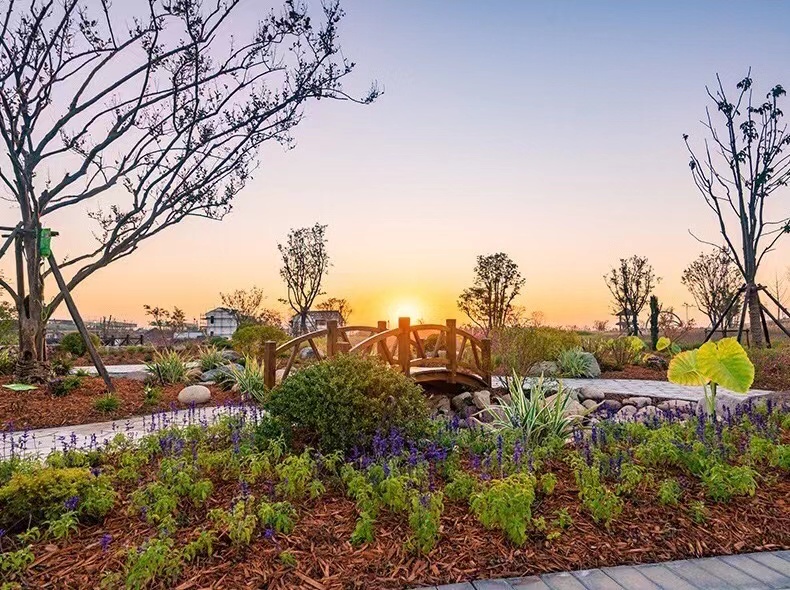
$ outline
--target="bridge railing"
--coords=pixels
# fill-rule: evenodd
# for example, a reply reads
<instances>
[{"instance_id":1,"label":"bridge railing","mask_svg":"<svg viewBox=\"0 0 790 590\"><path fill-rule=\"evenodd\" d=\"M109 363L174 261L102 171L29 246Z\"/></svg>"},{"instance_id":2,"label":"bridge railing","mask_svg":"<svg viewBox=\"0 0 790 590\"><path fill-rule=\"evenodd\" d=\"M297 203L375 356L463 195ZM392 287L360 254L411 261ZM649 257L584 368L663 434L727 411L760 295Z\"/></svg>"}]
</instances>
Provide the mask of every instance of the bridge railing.
<instances>
[{"instance_id":1,"label":"bridge railing","mask_svg":"<svg viewBox=\"0 0 790 590\"><path fill-rule=\"evenodd\" d=\"M265 381L268 388L273 388L278 379L284 380L303 359L301 351L305 349L311 350L307 358L318 360L332 357L340 353L357 354L361 356L377 356L390 365L397 367L406 375L410 375L413 368L437 368L446 370L448 382L454 383L459 372L474 374L490 386L492 370L490 339L480 338L465 330L457 328L455 319L448 319L445 324L430 324L410 325L410 318L399 318L398 328L388 329L386 321L380 321L376 327L362 326L339 326L335 320L327 321L327 328L302 335L288 341L279 346L274 342L265 342L264 353ZM355 344L349 339L349 334L362 332L371 334ZM282 368L278 370L278 359L287 359Z\"/></svg>"}]
</instances>

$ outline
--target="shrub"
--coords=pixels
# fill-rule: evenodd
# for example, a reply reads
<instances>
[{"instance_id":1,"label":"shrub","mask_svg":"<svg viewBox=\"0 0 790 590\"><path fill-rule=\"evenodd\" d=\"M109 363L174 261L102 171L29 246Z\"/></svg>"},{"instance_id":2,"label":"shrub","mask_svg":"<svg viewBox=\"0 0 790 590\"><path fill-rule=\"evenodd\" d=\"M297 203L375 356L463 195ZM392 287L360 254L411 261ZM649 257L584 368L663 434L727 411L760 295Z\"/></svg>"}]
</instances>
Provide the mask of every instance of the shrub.
<instances>
[{"instance_id":1,"label":"shrub","mask_svg":"<svg viewBox=\"0 0 790 590\"><path fill-rule=\"evenodd\" d=\"M634 365L638 364L645 346L644 342L636 336L624 336L610 340L608 344L608 352L605 358L604 365L620 370L629 365Z\"/></svg>"},{"instance_id":2,"label":"shrub","mask_svg":"<svg viewBox=\"0 0 790 590\"><path fill-rule=\"evenodd\" d=\"M82 380L80 376L76 375L71 375L64 377L51 380L48 384L48 389L50 394L55 397L63 397L67 395L72 391L80 387Z\"/></svg>"},{"instance_id":3,"label":"shrub","mask_svg":"<svg viewBox=\"0 0 790 590\"><path fill-rule=\"evenodd\" d=\"M170 384L186 382L190 375L190 371L187 367L187 361L181 354L176 351L168 351L163 353L159 352L155 352L152 361L146 363L147 370L157 379L163 384Z\"/></svg>"},{"instance_id":4,"label":"shrub","mask_svg":"<svg viewBox=\"0 0 790 590\"><path fill-rule=\"evenodd\" d=\"M288 340L289 336L279 327L265 324L254 324L250 325L245 325L237 329L232 338L232 344L234 349L242 355L252 357L263 358L264 343L267 341L275 341L279 343Z\"/></svg>"},{"instance_id":5,"label":"shrub","mask_svg":"<svg viewBox=\"0 0 790 590\"><path fill-rule=\"evenodd\" d=\"M102 413L111 413L116 411L120 406L120 402L115 394L107 393L94 401L93 408Z\"/></svg>"},{"instance_id":6,"label":"shrub","mask_svg":"<svg viewBox=\"0 0 790 590\"><path fill-rule=\"evenodd\" d=\"M202 372L206 372L224 365L228 363L227 362L220 349L215 346L210 345L208 346L202 346L198 348L199 367Z\"/></svg>"},{"instance_id":7,"label":"shrub","mask_svg":"<svg viewBox=\"0 0 790 590\"><path fill-rule=\"evenodd\" d=\"M658 493L658 498L661 503L668 506L675 506L679 504L682 494L682 489L678 481L673 478L669 478L662 481L659 486Z\"/></svg>"},{"instance_id":8,"label":"shrub","mask_svg":"<svg viewBox=\"0 0 790 590\"><path fill-rule=\"evenodd\" d=\"M325 451L338 450L347 451L354 447L368 445L377 431L401 430L408 435L418 435L426 430L428 413L422 390L408 377L375 360L349 355L339 355L304 368L291 376L272 391L264 407L284 425L290 425Z\"/></svg>"},{"instance_id":9,"label":"shrub","mask_svg":"<svg viewBox=\"0 0 790 590\"><path fill-rule=\"evenodd\" d=\"M227 350L233 348L232 342L228 339L224 337L218 336L211 336L207 341L207 345L217 348L221 350Z\"/></svg>"},{"instance_id":10,"label":"shrub","mask_svg":"<svg viewBox=\"0 0 790 590\"><path fill-rule=\"evenodd\" d=\"M548 327L510 327L499 330L494 336L494 354L508 371L514 370L520 374L528 374L531 367L537 362L557 359L561 351L581 346L581 338L576 332Z\"/></svg>"},{"instance_id":11,"label":"shrub","mask_svg":"<svg viewBox=\"0 0 790 590\"><path fill-rule=\"evenodd\" d=\"M78 357L85 355L87 351L87 348L79 332L71 332L64 335L59 345L59 349L63 351ZM90 334L90 339L96 348L101 345L99 338L94 334Z\"/></svg>"},{"instance_id":12,"label":"shrub","mask_svg":"<svg viewBox=\"0 0 790 590\"><path fill-rule=\"evenodd\" d=\"M0 350L0 375L8 375L13 374L16 364L16 358L14 354L12 354L11 349L5 348Z\"/></svg>"},{"instance_id":13,"label":"shrub","mask_svg":"<svg viewBox=\"0 0 790 590\"><path fill-rule=\"evenodd\" d=\"M717 462L702 474L701 479L708 495L712 500L724 502L728 501L734 496L754 495L757 487L755 476L758 474L751 468L746 466L734 466Z\"/></svg>"},{"instance_id":14,"label":"shrub","mask_svg":"<svg viewBox=\"0 0 790 590\"><path fill-rule=\"evenodd\" d=\"M65 355L58 355L51 360L50 365L53 372L56 376L65 376L69 374L74 367L74 363L72 359ZM2 364L2 360L0 360L0 364Z\"/></svg>"},{"instance_id":15,"label":"shrub","mask_svg":"<svg viewBox=\"0 0 790 590\"><path fill-rule=\"evenodd\" d=\"M532 504L535 499L535 480L534 476L522 473L518 473L493 483L486 489L473 495L470 501L471 509L487 529L498 528L504 531L508 538L517 545L522 545L526 540L526 529L532 518Z\"/></svg>"},{"instance_id":16,"label":"shrub","mask_svg":"<svg viewBox=\"0 0 790 590\"><path fill-rule=\"evenodd\" d=\"M48 520L53 520L70 511L94 519L103 517L112 508L115 498L115 493L105 476L94 476L88 468L53 468L45 467L25 473L15 473L6 484L0 488L0 523L3 527L12 526L22 521L32 525ZM68 501L75 499L77 506L72 506Z\"/></svg>"},{"instance_id":17,"label":"shrub","mask_svg":"<svg viewBox=\"0 0 790 590\"><path fill-rule=\"evenodd\" d=\"M595 376L594 357L584 351L581 347L577 347L561 351L557 358L557 363L561 373L564 376L574 378L589 378Z\"/></svg>"}]
</instances>

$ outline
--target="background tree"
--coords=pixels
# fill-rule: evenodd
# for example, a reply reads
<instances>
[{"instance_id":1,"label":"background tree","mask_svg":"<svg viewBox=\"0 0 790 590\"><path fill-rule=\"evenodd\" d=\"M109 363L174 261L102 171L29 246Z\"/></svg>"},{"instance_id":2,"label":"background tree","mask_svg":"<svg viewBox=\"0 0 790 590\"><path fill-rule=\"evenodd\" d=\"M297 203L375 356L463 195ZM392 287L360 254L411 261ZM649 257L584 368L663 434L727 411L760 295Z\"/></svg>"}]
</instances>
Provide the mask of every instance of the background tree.
<instances>
[{"instance_id":1,"label":"background tree","mask_svg":"<svg viewBox=\"0 0 790 590\"><path fill-rule=\"evenodd\" d=\"M772 282L773 294L781 305L777 305L776 316L778 320L782 320L784 313L783 315L782 307L787 307L787 288L785 282L785 278L777 272L775 274L774 281ZM790 277L790 271L786 274Z\"/></svg>"},{"instance_id":2,"label":"background tree","mask_svg":"<svg viewBox=\"0 0 790 590\"><path fill-rule=\"evenodd\" d=\"M289 232L286 243L277 245L282 261L280 274L287 287L287 298L280 301L289 305L300 318L299 333L305 333L307 329L307 316L316 298L324 294L321 288L322 279L329 269L329 256L327 250L326 225L316 224L311 227L296 229Z\"/></svg>"},{"instance_id":3,"label":"background tree","mask_svg":"<svg viewBox=\"0 0 790 590\"><path fill-rule=\"evenodd\" d=\"M777 194L785 193L790 176L790 135L782 120L783 114L778 100L786 94L781 85L773 86L764 100L754 97L750 73L736 85L735 99L730 100L718 75L716 89L705 88L716 109L717 123L708 107L703 123L708 135L699 156L691 147L687 133L683 137L690 154L690 168L693 179L708 206L715 215L728 252L739 270L747 287L746 296L753 343L758 347L764 346L764 336L761 328L761 308L757 280L758 269L766 254L772 250L783 235L790 233L790 214L786 206L776 207ZM769 212L778 210L778 214L772 218Z\"/></svg>"},{"instance_id":4,"label":"background tree","mask_svg":"<svg viewBox=\"0 0 790 590\"><path fill-rule=\"evenodd\" d=\"M615 301L614 315L623 315L628 335L639 335L640 331L638 318L655 286L661 279L655 276L653 268L649 263L647 258L635 255L627 259L620 259L620 265L612 268L604 278L605 282Z\"/></svg>"},{"instance_id":5,"label":"background tree","mask_svg":"<svg viewBox=\"0 0 790 590\"><path fill-rule=\"evenodd\" d=\"M493 330L505 326L513 310L513 302L525 283L516 263L506 253L500 253L478 256L474 272L474 284L462 292L458 300L458 307L469 317L471 321L488 335Z\"/></svg>"},{"instance_id":6,"label":"background tree","mask_svg":"<svg viewBox=\"0 0 790 590\"><path fill-rule=\"evenodd\" d=\"M186 331L187 318L185 313L182 309L178 307L174 307L170 315L169 326L173 332L173 336L178 333Z\"/></svg>"},{"instance_id":7,"label":"background tree","mask_svg":"<svg viewBox=\"0 0 790 590\"><path fill-rule=\"evenodd\" d=\"M230 38L229 26L240 0L204 3L199 0L145 0L118 2L78 0L5 2L0 15L0 138L7 161L0 169L0 186L6 200L16 203L26 278L15 287L0 279L16 304L20 323L20 376L39 373L44 359L45 323L62 301L60 292L47 304L44 297L45 272L38 245L40 229L52 215L70 209L89 211L97 244L62 261L70 291L96 271L133 253L143 241L191 216L221 220L256 168L259 145L271 140L290 146L292 129L302 120L304 106L316 98L370 102L378 95L375 87L360 101L345 93L341 83L354 67L340 52L337 29L344 15L337 1L324 2L321 15L309 15L302 3L286 0L282 9L265 16L249 39Z\"/></svg>"},{"instance_id":8,"label":"background tree","mask_svg":"<svg viewBox=\"0 0 790 590\"><path fill-rule=\"evenodd\" d=\"M682 273L681 281L691 293L698 309L706 315L712 328L718 322L744 282L736 265L726 250L720 248L708 253L701 253ZM731 328L739 313L742 306L737 301L724 319L724 328Z\"/></svg>"},{"instance_id":9,"label":"background tree","mask_svg":"<svg viewBox=\"0 0 790 590\"><path fill-rule=\"evenodd\" d=\"M220 293L222 304L232 312L238 324L262 324L280 327L283 322L278 311L262 307L265 296L262 289L254 286L249 289L238 289L228 293Z\"/></svg>"},{"instance_id":10,"label":"background tree","mask_svg":"<svg viewBox=\"0 0 790 590\"><path fill-rule=\"evenodd\" d=\"M154 326L162 334L164 334L165 330L170 324L170 311L162 307L156 306L151 306L147 304L143 306L146 314L151 317L150 325Z\"/></svg>"},{"instance_id":11,"label":"background tree","mask_svg":"<svg viewBox=\"0 0 790 590\"><path fill-rule=\"evenodd\" d=\"M345 298L338 298L330 297L318 304L317 307L319 310L330 311L336 311L340 314L343 325L348 324L348 320L353 310L348 302Z\"/></svg>"}]
</instances>

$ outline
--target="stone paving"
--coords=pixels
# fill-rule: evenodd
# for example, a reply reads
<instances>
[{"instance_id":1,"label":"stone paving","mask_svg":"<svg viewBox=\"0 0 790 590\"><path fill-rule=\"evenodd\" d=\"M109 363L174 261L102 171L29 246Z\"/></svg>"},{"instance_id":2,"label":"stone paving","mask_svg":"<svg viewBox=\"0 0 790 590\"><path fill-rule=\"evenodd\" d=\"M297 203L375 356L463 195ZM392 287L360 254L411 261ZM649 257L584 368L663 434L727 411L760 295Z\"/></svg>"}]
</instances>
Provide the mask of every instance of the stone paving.
<instances>
[{"instance_id":1,"label":"stone paving","mask_svg":"<svg viewBox=\"0 0 790 590\"><path fill-rule=\"evenodd\" d=\"M622 566L548 574L519 578L480 581L425 587L419 590L773 590L790 590L790 551L768 552L675 561L661 563L630 566Z\"/></svg>"},{"instance_id":2,"label":"stone paving","mask_svg":"<svg viewBox=\"0 0 790 590\"><path fill-rule=\"evenodd\" d=\"M156 431L175 426L187 426L193 424L212 425L225 416L242 414L249 415L254 414L258 411L254 406L236 405L224 405L167 411L115 421L21 431L4 431L0 433L0 459L6 459L12 456L35 456L44 457L53 451L75 449L88 449L99 448L109 443L116 435L121 434L134 440Z\"/></svg>"}]
</instances>

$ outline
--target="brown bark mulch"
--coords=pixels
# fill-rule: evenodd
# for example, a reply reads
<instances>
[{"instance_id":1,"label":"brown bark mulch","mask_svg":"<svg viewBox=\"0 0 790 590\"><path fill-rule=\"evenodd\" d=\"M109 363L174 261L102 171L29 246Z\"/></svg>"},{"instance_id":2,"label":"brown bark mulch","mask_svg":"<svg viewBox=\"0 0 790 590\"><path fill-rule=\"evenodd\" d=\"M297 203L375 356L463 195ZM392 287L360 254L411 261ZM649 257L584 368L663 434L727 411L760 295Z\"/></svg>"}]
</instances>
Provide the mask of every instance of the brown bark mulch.
<instances>
[{"instance_id":1,"label":"brown bark mulch","mask_svg":"<svg viewBox=\"0 0 790 590\"><path fill-rule=\"evenodd\" d=\"M574 522L557 540L549 541L542 534L533 532L523 548L510 544L499 531L487 531L462 503L445 502L440 542L428 557L418 557L403 548L410 532L405 517L382 513L377 521L375 542L355 549L348 541L358 516L353 502L334 489L319 499L298 504L299 519L293 533L266 540L260 533L249 547L237 550L222 538L215 548L215 554L185 567L176 583L161 586L181 590L211 588L245 588L335 590L390 590L489 578L514 577L550 572L756 551L790 549L790 476L766 472L754 497L736 498L726 505L705 501L710 513L706 523L694 524L685 507L664 507L656 502L654 489L646 488L628 498L622 515L607 528L594 522L579 505L578 490L568 467L561 463L551 466L560 479L553 494L533 507L533 516L543 516L550 524L558 508L567 508ZM26 577L31 588L97 588L105 572L122 572L126 553L156 533L137 516L129 516L124 501L102 525L81 529L79 534L63 542L43 542L35 547L36 562ZM233 483L215 490L207 507L228 506L238 487ZM680 477L684 488L684 503L705 498L698 482ZM180 530L177 546L182 546L197 534L194 526ZM295 568L281 563L277 557L286 550L298 560ZM100 538L109 532L113 540L106 553L100 549ZM258 497L264 494L258 485L250 491Z\"/></svg>"},{"instance_id":2,"label":"brown bark mulch","mask_svg":"<svg viewBox=\"0 0 790 590\"><path fill-rule=\"evenodd\" d=\"M159 403L147 406L144 401L144 383L138 380L123 378L113 378L120 409L112 413L103 413L95 410L93 406L96 400L106 393L106 386L100 377L83 377L79 388L62 397L52 397L45 384L35 390L16 392L0 387L0 429L20 430L82 424L115 420L166 410L189 407L177 401L177 395L185 385L179 384L161 386L162 395ZM221 389L215 385L208 385L213 397L207 405L222 405L226 403L240 401L239 394ZM12 382L11 378L0 378L0 385Z\"/></svg>"},{"instance_id":3,"label":"brown bark mulch","mask_svg":"<svg viewBox=\"0 0 790 590\"><path fill-rule=\"evenodd\" d=\"M602 373L601 378L610 379L629 379L644 380L667 381L667 370L657 370L642 366L630 365L621 370L607 370Z\"/></svg>"}]
</instances>

